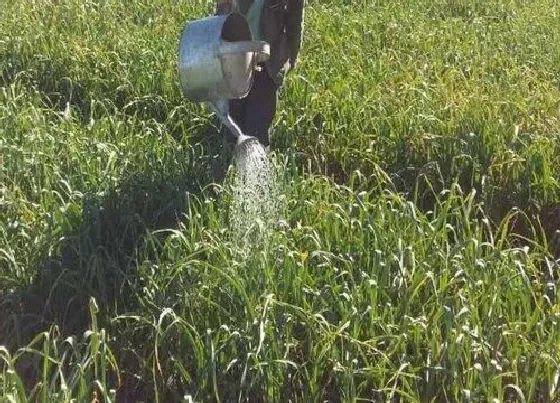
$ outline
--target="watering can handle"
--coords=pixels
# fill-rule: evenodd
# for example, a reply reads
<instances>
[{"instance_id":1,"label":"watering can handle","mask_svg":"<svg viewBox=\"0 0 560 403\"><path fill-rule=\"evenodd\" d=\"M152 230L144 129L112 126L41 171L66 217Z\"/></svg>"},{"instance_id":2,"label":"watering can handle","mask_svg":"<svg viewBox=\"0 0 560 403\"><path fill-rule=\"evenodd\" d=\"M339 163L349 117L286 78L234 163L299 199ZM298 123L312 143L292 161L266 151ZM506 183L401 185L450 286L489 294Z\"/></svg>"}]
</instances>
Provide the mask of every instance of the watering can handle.
<instances>
[{"instance_id":1,"label":"watering can handle","mask_svg":"<svg viewBox=\"0 0 560 403\"><path fill-rule=\"evenodd\" d=\"M264 62L268 60L270 56L270 46L267 42L261 41L240 41L236 42L221 42L219 49L219 55L235 54L254 53L256 54L256 62L260 63Z\"/></svg>"}]
</instances>

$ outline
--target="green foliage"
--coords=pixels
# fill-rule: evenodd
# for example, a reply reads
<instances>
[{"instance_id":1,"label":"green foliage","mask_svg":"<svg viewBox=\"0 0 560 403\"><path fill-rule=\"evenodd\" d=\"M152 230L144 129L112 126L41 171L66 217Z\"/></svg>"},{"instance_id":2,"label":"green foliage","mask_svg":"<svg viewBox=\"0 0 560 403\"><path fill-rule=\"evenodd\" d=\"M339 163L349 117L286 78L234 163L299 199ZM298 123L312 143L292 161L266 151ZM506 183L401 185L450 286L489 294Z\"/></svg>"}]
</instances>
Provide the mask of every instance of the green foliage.
<instances>
[{"instance_id":1,"label":"green foliage","mask_svg":"<svg viewBox=\"0 0 560 403\"><path fill-rule=\"evenodd\" d=\"M309 1L306 10L306 34L301 60L282 91L273 140L282 196L281 219L267 241L250 248L232 238L229 228L231 147L205 109L183 99L176 74L177 40L185 21L211 14L212 4L200 1L7 1L0 8L0 346L0 401L234 401L383 401L557 401L560 397L560 307L559 303L560 213L560 14L555 0L427 1Z\"/></svg>"}]
</instances>

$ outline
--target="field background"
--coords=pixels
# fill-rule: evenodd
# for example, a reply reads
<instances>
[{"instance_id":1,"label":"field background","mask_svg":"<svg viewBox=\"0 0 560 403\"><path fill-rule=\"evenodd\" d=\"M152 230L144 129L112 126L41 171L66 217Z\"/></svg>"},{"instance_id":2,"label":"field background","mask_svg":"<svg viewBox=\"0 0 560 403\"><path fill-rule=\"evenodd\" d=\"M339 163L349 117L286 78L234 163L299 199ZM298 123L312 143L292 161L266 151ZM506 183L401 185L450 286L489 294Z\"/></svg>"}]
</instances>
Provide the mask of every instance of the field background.
<instances>
[{"instance_id":1,"label":"field background","mask_svg":"<svg viewBox=\"0 0 560 403\"><path fill-rule=\"evenodd\" d=\"M182 98L176 72L178 36L186 21L211 14L211 1L118 0L3 0L0 9L0 345L0 400L5 401L172 401L373 401L560 401L560 307L559 303L560 209L560 6L556 0L488 0L308 1L306 8L306 31L300 63L287 80L278 110L273 141L281 188L280 221L265 240L249 242L231 237L228 214L231 201L228 170L231 153L209 111Z\"/></svg>"}]
</instances>

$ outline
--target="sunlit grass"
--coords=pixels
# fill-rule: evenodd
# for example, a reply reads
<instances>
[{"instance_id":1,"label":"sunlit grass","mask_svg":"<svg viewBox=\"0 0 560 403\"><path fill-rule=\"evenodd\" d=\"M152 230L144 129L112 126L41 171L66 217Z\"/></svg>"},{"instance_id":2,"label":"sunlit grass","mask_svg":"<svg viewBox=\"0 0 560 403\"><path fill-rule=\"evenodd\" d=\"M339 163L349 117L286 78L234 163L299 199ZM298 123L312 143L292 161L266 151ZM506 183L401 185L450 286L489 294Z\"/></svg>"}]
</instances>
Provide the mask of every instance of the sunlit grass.
<instances>
[{"instance_id":1,"label":"sunlit grass","mask_svg":"<svg viewBox=\"0 0 560 403\"><path fill-rule=\"evenodd\" d=\"M177 38L186 20L210 14L212 6L200 1L64 2L7 0L0 13L0 346L0 401L132 400L157 401L387 401L557 401L560 397L559 237L560 119L560 12L554 1L309 1L304 49L298 66L283 88L273 140L282 196L281 217L267 242L251 248L233 239L228 227L231 198L229 163L231 152L207 110L183 99L176 74Z\"/></svg>"}]
</instances>

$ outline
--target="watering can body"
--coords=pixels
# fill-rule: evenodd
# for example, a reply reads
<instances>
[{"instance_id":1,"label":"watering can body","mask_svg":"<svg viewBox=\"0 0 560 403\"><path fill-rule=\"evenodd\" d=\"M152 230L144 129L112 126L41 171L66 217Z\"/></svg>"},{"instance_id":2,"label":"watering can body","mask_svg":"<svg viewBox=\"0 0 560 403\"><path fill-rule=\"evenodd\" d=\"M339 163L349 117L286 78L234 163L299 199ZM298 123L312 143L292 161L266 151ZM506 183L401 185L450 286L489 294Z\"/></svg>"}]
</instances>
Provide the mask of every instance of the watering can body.
<instances>
[{"instance_id":1,"label":"watering can body","mask_svg":"<svg viewBox=\"0 0 560 403\"><path fill-rule=\"evenodd\" d=\"M190 22L186 26L181 35L179 46L179 61L178 65L179 75L183 91L186 97L193 101L214 103L229 99L235 99L244 98L250 90L253 81L254 71L259 63L266 61L270 54L269 44L261 41L254 41L247 21L243 15L235 12L227 15L214 16Z\"/></svg>"}]
</instances>

